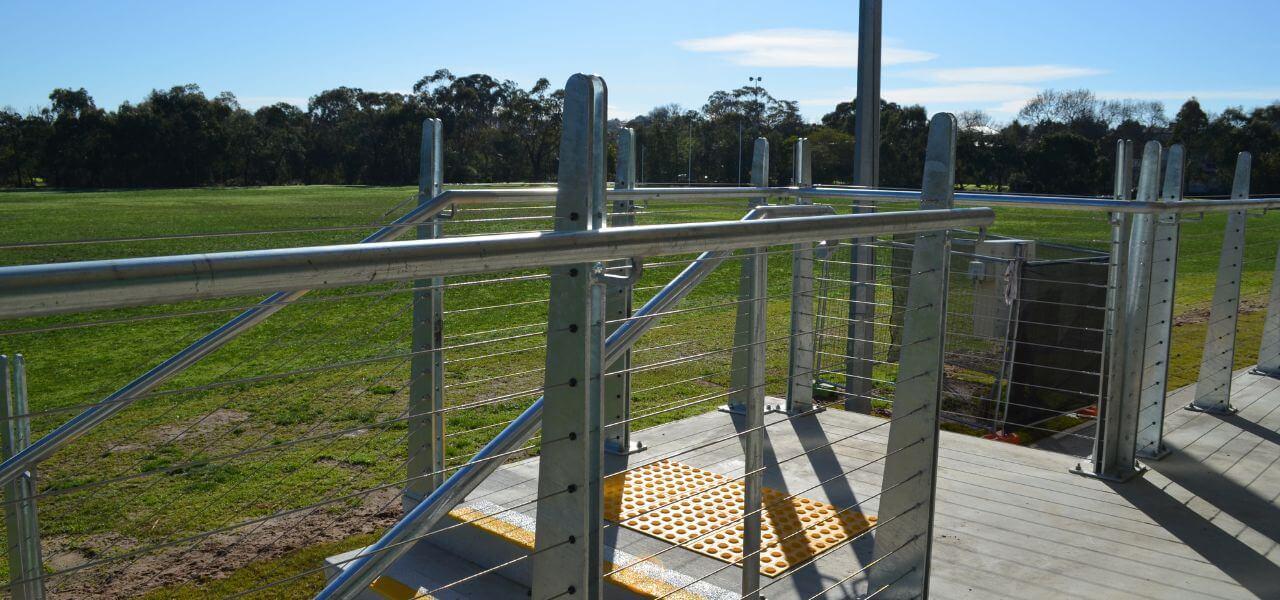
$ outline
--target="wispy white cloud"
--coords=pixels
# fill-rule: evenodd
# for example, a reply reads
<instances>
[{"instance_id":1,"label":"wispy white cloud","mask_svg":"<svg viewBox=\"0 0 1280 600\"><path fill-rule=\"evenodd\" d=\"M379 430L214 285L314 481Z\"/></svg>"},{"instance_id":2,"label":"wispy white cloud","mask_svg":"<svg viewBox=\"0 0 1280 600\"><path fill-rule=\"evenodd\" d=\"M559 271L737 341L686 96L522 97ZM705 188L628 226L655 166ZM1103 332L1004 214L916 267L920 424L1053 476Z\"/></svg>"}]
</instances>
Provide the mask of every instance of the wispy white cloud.
<instances>
[{"instance_id":1,"label":"wispy white cloud","mask_svg":"<svg viewBox=\"0 0 1280 600\"><path fill-rule=\"evenodd\" d=\"M983 109L995 116L1006 117L1017 113L1028 100L1035 96L1039 89L1028 85L975 83L961 83L963 84L883 89L882 96L885 100L902 104L920 104L926 106L930 111L978 109ZM850 88L846 97L826 97L803 99L798 102L805 106L833 106L840 102L847 102L853 98L855 91Z\"/></svg>"},{"instance_id":2,"label":"wispy white cloud","mask_svg":"<svg viewBox=\"0 0 1280 600\"><path fill-rule=\"evenodd\" d=\"M629 107L610 104L607 107L607 114L610 119L615 119L628 120L638 115L639 113Z\"/></svg>"},{"instance_id":3,"label":"wispy white cloud","mask_svg":"<svg viewBox=\"0 0 1280 600\"><path fill-rule=\"evenodd\" d=\"M746 66L771 67L817 67L838 68L855 67L857 63L857 36L851 33L837 30L788 28L740 32L722 36L694 39L677 42L678 46L688 51L720 54L733 63ZM938 56L932 52L894 47L884 47L882 54L882 65L889 65L930 61Z\"/></svg>"},{"instance_id":4,"label":"wispy white cloud","mask_svg":"<svg viewBox=\"0 0 1280 600\"><path fill-rule=\"evenodd\" d=\"M888 86L881 93L886 100L903 104L922 104L931 111L958 111L980 109L999 119L1014 118L1027 102L1046 87L1083 87L1097 89L1087 78L1108 73L1106 70L1089 67L1061 65L1023 65L911 70L900 75L923 81L925 85L900 87ZM1212 106L1260 103L1280 101L1280 87L1258 87L1254 88L1220 89L1173 88L1148 90L1096 90L1095 95L1102 100L1160 100L1174 109L1192 96ZM820 112L852 99L857 92L852 86L831 90L832 95L802 99L799 104ZM1063 81L1077 78L1085 80L1078 83Z\"/></svg>"},{"instance_id":5,"label":"wispy white cloud","mask_svg":"<svg viewBox=\"0 0 1280 600\"><path fill-rule=\"evenodd\" d=\"M1104 74L1104 70L1088 67L1047 64L1043 65L993 66L935 69L919 69L904 73L905 77L929 81L931 85L900 87L888 87L881 92L886 100L903 104L921 104L932 110L951 110L981 109L999 117L1009 117L1015 114L1041 89L1040 84L1051 81L1087 77ZM831 106L838 102L847 101L854 95L854 90L849 89L849 98L817 98L802 100L801 104Z\"/></svg>"},{"instance_id":6,"label":"wispy white cloud","mask_svg":"<svg viewBox=\"0 0 1280 600\"><path fill-rule=\"evenodd\" d=\"M1086 67L1047 64L1042 65L971 67L961 68L917 70L907 74L914 77L950 84L967 83L1031 83L1092 76L1107 73L1103 70Z\"/></svg>"},{"instance_id":7,"label":"wispy white cloud","mask_svg":"<svg viewBox=\"0 0 1280 600\"><path fill-rule=\"evenodd\" d=\"M887 101L912 104L955 104L968 103L986 105L1006 102L1018 99L1029 99L1037 93L1037 89L1029 86L1012 84L965 83L953 85L887 89L881 93Z\"/></svg>"}]
</instances>

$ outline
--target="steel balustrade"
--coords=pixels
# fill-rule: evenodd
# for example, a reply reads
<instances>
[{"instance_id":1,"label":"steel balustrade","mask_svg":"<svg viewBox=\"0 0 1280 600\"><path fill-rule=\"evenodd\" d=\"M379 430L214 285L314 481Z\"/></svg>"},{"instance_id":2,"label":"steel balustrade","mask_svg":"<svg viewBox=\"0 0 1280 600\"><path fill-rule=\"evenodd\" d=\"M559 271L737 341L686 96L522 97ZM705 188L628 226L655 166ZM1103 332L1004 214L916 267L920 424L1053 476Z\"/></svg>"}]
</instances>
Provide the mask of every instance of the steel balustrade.
<instances>
[{"instance_id":1,"label":"steel balustrade","mask_svg":"<svg viewBox=\"0 0 1280 600\"><path fill-rule=\"evenodd\" d=\"M1162 441L1162 437L1171 347L1178 252L1180 240L1180 218L1175 215L1162 214L1157 216L1150 232L1152 249L1150 272L1147 276L1150 283L1149 299L1145 315L1147 321L1145 346L1143 352L1141 392L1137 420L1137 432L1135 436L1136 456L1155 460L1167 453ZM1182 202L1185 158L1183 147L1175 144L1169 148L1165 163L1161 200L1167 203Z\"/></svg>"},{"instance_id":2,"label":"steel balustrade","mask_svg":"<svg viewBox=\"0 0 1280 600\"><path fill-rule=\"evenodd\" d=\"M785 413L800 414L814 410L814 386L817 378L815 374L817 333L815 329L814 244L798 244L792 248L792 283L790 325L792 339L788 363L788 387L786 397ZM796 184L801 187L812 186L812 158L811 147L805 137L796 141L794 167ZM797 202L809 202L806 198Z\"/></svg>"},{"instance_id":3,"label":"steel balustrade","mask_svg":"<svg viewBox=\"0 0 1280 600\"><path fill-rule=\"evenodd\" d=\"M444 372L443 355L444 307L444 279L440 276L414 282L413 315L412 348L415 354L411 362L412 379L408 404L411 414L423 415L410 422L408 475L411 480L405 491L406 503L420 500L441 484L445 462L445 417L441 412L444 406ZM441 193L443 174L443 123L435 118L424 120L420 154L419 208L428 205ZM436 239L442 236L439 214L418 226L418 239Z\"/></svg>"},{"instance_id":4,"label":"steel balustrade","mask_svg":"<svg viewBox=\"0 0 1280 600\"><path fill-rule=\"evenodd\" d=\"M1268 298L1267 310L1258 355L1258 362L1254 372L1272 377L1280 377L1280 247L1278 247L1275 262L1275 268Z\"/></svg>"},{"instance_id":5,"label":"steel balustrade","mask_svg":"<svg viewBox=\"0 0 1280 600\"><path fill-rule=\"evenodd\" d=\"M552 269L548 326L542 427L544 439L538 473L538 515L532 565L532 597L549 598L583 592L587 598L601 598L603 546L599 524L603 519L602 494L603 421L601 412L605 382L603 353L605 299L602 262L588 261L557 266ZM604 227L605 186L604 173L607 92L602 78L575 74L566 85L564 119L560 148L556 232L596 232Z\"/></svg>"},{"instance_id":6,"label":"steel balustrade","mask_svg":"<svg viewBox=\"0 0 1280 600\"><path fill-rule=\"evenodd\" d=\"M1228 213L1225 225L1209 319L1194 400L1187 409L1223 414L1236 412L1230 404L1231 383L1235 354L1235 347L1244 261L1245 235L1247 213L1243 210L1235 210ZM1241 200L1248 198L1251 169L1251 155L1243 151L1238 157L1233 180L1232 199ZM1260 353L1259 364L1264 359Z\"/></svg>"},{"instance_id":7,"label":"steel balustrade","mask_svg":"<svg viewBox=\"0 0 1280 600\"><path fill-rule=\"evenodd\" d=\"M4 486L5 522L10 580L17 582L11 588L13 600L42 600L45 596L40 528L35 497L37 493L36 470L32 468ZM23 355L15 355L11 361L8 356L0 355L0 417L3 421L0 431L3 435L0 446L6 460L30 445L30 412L28 404L26 367Z\"/></svg>"},{"instance_id":8,"label":"steel balustrade","mask_svg":"<svg viewBox=\"0 0 1280 600\"><path fill-rule=\"evenodd\" d=\"M632 361L629 349L617 362L607 365L606 370L615 374L606 375L604 396L605 448L610 453L624 455L644 450L642 441L632 441L630 421L632 397L630 365ZM607 279L606 292L606 320L617 321L629 318L632 314L634 286L633 276L638 274L633 272L628 277L611 277ZM634 131L628 127L619 131L615 189L635 189L637 181L636 152L636 139ZM611 226L634 226L635 201L628 199L613 199L611 208L612 212ZM620 324L614 323L607 326L607 333L612 333ZM639 269L639 265L633 264L628 268Z\"/></svg>"},{"instance_id":9,"label":"steel balustrade","mask_svg":"<svg viewBox=\"0 0 1280 600\"><path fill-rule=\"evenodd\" d=\"M1137 200L1128 199L1130 147L1121 144L1114 199L954 192L954 119L940 114L932 122L923 191L813 187L807 139L797 144L795 187L768 187L767 141L757 141L750 188L635 188L634 134L622 131L616 189L604 189L603 80L577 75L569 87L559 186L539 189L441 191L442 140L439 121L424 122L419 206L358 245L334 246L0 268L0 316L33 316L270 292L276 294L35 443L8 443L1 473L9 502L31 509L6 515L30 520L25 539L38 538L33 499L34 465L309 290L374 282L415 281L406 497L410 512L383 539L356 558L320 597L348 597L364 588L543 426L538 528L533 559L535 598L582 591L595 598L601 593L601 454L606 447L625 453L641 448L630 439L632 350L635 341L735 250L749 251L742 264L730 402L745 414L743 598L760 595L759 563L765 396L764 361L768 245L788 245L793 267L786 412L791 419L814 411L813 381L822 371L815 339L824 328L814 323L814 242L854 238L851 266L865 249L873 257L880 235L915 235L899 366L885 468L875 560L864 567L877 594L893 597L926 596L941 387L950 243L946 230L990 225L991 209L951 209L958 203L1047 207L1111 213L1114 224L1104 359L1102 416L1090 475L1121 480L1138 473L1135 457L1158 458L1169 359L1179 215L1227 211L1228 217L1194 409L1227 410L1239 303L1246 210L1280 208L1280 199L1248 200L1248 154L1242 154L1231 201L1181 200L1181 148L1170 149L1158 198L1160 147L1147 145ZM513 421L479 453L448 479L444 451L444 276L552 267L544 396ZM555 232L450 239L440 236L443 211L490 202L521 202L556 197ZM639 199L745 198L758 205L739 223L628 227ZM641 267L634 257L703 252L640 310L630 312L632 278L610 273ZM870 406L874 311L849 318L867 324L863 338L849 338L844 375L868 370L844 391ZM919 199L921 211L833 216L829 205L806 205L815 200L894 201ZM1258 369L1274 374L1280 361L1279 276L1274 280ZM9 555L30 598L38 597L30 540ZM861 273L848 282L871 308L877 283ZM797 206L764 206L767 197L796 197ZM385 243L414 227L418 242ZM606 201L620 228L604 229ZM629 261L629 267L605 267L605 261ZM27 414L20 401L10 416Z\"/></svg>"},{"instance_id":10,"label":"steel balustrade","mask_svg":"<svg viewBox=\"0 0 1280 600\"><path fill-rule=\"evenodd\" d=\"M870 569L870 589L876 589L897 582L885 592L892 598L927 597L931 546L943 374L942 370L951 241L946 230L917 234L913 252L897 384L895 388L895 413L911 415L891 426L883 480L880 518L888 524L878 528L875 543L876 565ZM923 176L921 210L950 209L954 191L957 124L953 116L942 112L931 119Z\"/></svg>"}]
</instances>

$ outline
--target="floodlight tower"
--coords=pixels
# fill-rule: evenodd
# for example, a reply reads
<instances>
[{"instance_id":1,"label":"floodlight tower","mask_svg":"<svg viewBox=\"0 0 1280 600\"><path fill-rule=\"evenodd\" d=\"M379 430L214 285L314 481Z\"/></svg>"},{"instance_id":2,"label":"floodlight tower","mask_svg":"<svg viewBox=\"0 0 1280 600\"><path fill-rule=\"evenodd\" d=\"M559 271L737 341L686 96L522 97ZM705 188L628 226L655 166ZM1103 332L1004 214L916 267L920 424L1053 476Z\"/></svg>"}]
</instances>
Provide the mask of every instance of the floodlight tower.
<instances>
[{"instance_id":1,"label":"floodlight tower","mask_svg":"<svg viewBox=\"0 0 1280 600\"><path fill-rule=\"evenodd\" d=\"M855 102L854 184L872 187L879 185L880 95L882 0L860 0L857 71L857 94ZM849 275L851 283L846 368L845 372L846 410L868 414L871 410L874 302L875 256L872 240L855 240ZM852 208L856 212L873 212L873 204L859 202Z\"/></svg>"}]
</instances>

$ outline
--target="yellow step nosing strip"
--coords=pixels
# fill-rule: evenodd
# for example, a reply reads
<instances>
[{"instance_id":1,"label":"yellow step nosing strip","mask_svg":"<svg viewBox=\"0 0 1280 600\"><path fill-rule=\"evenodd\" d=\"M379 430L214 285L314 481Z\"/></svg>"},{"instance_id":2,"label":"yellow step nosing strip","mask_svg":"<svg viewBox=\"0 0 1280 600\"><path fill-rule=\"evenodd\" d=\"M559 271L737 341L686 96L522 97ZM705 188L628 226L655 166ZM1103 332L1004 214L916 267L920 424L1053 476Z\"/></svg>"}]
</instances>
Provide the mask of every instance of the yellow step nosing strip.
<instances>
[{"instance_id":1,"label":"yellow step nosing strip","mask_svg":"<svg viewBox=\"0 0 1280 600\"><path fill-rule=\"evenodd\" d=\"M434 597L420 590L417 590L391 577L384 575L374 580L370 585L370 589L387 600L430 600Z\"/></svg>"},{"instance_id":2,"label":"yellow step nosing strip","mask_svg":"<svg viewBox=\"0 0 1280 600\"><path fill-rule=\"evenodd\" d=\"M664 580L661 574L671 574L692 581L692 579L669 571L652 559L641 561L622 551L606 548L606 553L612 550L614 561L605 561L604 568L606 572L625 567L622 571L606 576L605 581L638 595L651 598L664 597L676 600L706 600L710 598L737 598L737 595L704 583L681 590L683 583L677 585ZM528 528L469 506L463 505L448 513L455 520L466 523L529 552L533 551L535 533ZM699 589L710 590L711 594L696 593ZM495 505L497 511L503 510Z\"/></svg>"}]
</instances>

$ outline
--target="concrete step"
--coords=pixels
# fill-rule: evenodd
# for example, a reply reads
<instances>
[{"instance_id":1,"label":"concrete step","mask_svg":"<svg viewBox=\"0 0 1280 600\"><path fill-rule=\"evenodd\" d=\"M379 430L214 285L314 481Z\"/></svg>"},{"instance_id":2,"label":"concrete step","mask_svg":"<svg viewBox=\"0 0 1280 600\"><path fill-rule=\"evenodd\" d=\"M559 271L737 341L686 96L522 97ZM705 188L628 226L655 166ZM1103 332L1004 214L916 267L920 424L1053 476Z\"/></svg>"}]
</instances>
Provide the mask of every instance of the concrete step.
<instances>
[{"instance_id":1,"label":"concrete step","mask_svg":"<svg viewBox=\"0 0 1280 600\"><path fill-rule=\"evenodd\" d=\"M449 522L441 525L442 531L431 536L431 543L453 555L481 564L494 565L517 561L498 570L506 578L528 588L532 580L532 561L516 560L526 556L532 551L536 521L532 515L504 508L487 500L477 500L465 503L450 513ZM672 597L693 600L719 600L738 599L739 595L705 582L698 582L692 577L663 567L655 561L643 562L616 575L605 578L605 596L611 600L627 600L659 597L679 589ZM617 549L606 542L604 549L605 572L638 562L641 557ZM462 526L450 527L464 522Z\"/></svg>"},{"instance_id":2,"label":"concrete step","mask_svg":"<svg viewBox=\"0 0 1280 600\"><path fill-rule=\"evenodd\" d=\"M526 558L532 550L536 520L530 515L504 508L486 500L465 502L449 514L429 537L417 543L411 551L394 565L361 600L405 600L424 597L419 594L499 565L505 566L432 595L440 599L467 598L524 598L529 596L532 577L532 562ZM655 561L641 563L606 579L605 597L611 600L637 600L659 597L678 590L671 598L689 600L736 600L740 596L722 588L664 568ZM637 562L640 558L606 544L604 549L605 571ZM327 572L331 578L337 573L336 563L358 552L354 551L327 559Z\"/></svg>"},{"instance_id":3,"label":"concrete step","mask_svg":"<svg viewBox=\"0 0 1280 600\"><path fill-rule=\"evenodd\" d=\"M440 600L487 599L523 599L529 597L529 588L518 584L493 572L470 579L464 583L427 595L428 591L437 589L451 582L471 577L487 568L424 542L420 542L378 579L372 587L359 596L359 600L422 600L428 598ZM331 579L337 575L343 563L361 550L357 549L327 558L325 562L326 577Z\"/></svg>"}]
</instances>

